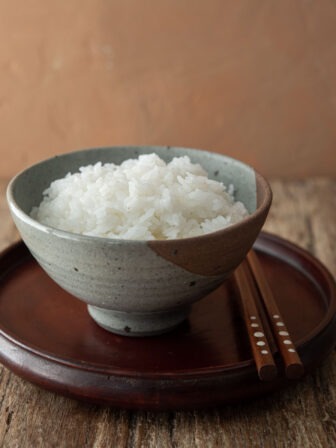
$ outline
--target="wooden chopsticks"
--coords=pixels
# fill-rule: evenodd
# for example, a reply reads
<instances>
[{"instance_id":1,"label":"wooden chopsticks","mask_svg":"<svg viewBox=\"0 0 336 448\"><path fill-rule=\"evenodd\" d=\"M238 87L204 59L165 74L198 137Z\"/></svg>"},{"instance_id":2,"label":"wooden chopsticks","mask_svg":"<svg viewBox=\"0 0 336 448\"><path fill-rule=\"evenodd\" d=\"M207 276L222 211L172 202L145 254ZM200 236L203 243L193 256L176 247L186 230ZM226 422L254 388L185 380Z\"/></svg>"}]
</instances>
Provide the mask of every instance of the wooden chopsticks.
<instances>
[{"instance_id":1,"label":"wooden chopsticks","mask_svg":"<svg viewBox=\"0 0 336 448\"><path fill-rule=\"evenodd\" d=\"M268 282L259 261L257 254L252 249L247 256L247 262L254 276L256 284L268 316L272 331L284 363L286 376L291 379L297 378L303 375L304 371L304 368L290 336L289 332L279 310Z\"/></svg>"},{"instance_id":2,"label":"wooden chopsticks","mask_svg":"<svg viewBox=\"0 0 336 448\"><path fill-rule=\"evenodd\" d=\"M270 343L267 338L262 319L259 310L261 306L265 309L274 339L277 345L285 366L285 373L287 378L294 379L300 377L304 372L304 367L294 346L288 330L279 310L256 253L252 249L248 254L245 261L236 269L234 275L241 299L241 303L243 315L253 355L256 365L259 377L262 381L268 381L274 379L277 374L277 368L272 355L270 347Z\"/></svg>"},{"instance_id":3,"label":"wooden chopsticks","mask_svg":"<svg viewBox=\"0 0 336 448\"><path fill-rule=\"evenodd\" d=\"M259 377L262 381L268 381L274 379L277 374L277 369L272 354L269 343L266 337L264 328L262 322L255 300L257 294L252 276L245 263L243 262L236 270L234 274L235 279L239 292L241 300L241 306L246 327L253 355L256 365Z\"/></svg>"}]
</instances>

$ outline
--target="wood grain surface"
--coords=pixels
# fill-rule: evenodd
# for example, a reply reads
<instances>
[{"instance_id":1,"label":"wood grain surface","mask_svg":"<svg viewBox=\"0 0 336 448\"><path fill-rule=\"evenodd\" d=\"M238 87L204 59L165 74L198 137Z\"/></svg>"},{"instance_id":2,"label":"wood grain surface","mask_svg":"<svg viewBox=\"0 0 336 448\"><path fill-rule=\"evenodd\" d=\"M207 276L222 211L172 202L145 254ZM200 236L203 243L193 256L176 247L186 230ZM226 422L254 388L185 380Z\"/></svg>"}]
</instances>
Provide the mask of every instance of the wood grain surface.
<instances>
[{"instance_id":1,"label":"wood grain surface","mask_svg":"<svg viewBox=\"0 0 336 448\"><path fill-rule=\"evenodd\" d=\"M298 385L268 397L251 402L204 411L159 413L122 411L85 404L41 390L14 375L0 365L0 447L123 447L127 448L168 447L204 448L219 447L309 447L320 448L336 446L336 360L335 349L322 366ZM336 180L326 179L309 179L304 181L273 181L274 202L265 229L289 239L312 252L327 266L332 274L336 276ZM2 180L0 184L0 250L18 238L7 209L4 193L6 181Z\"/></svg>"}]
</instances>

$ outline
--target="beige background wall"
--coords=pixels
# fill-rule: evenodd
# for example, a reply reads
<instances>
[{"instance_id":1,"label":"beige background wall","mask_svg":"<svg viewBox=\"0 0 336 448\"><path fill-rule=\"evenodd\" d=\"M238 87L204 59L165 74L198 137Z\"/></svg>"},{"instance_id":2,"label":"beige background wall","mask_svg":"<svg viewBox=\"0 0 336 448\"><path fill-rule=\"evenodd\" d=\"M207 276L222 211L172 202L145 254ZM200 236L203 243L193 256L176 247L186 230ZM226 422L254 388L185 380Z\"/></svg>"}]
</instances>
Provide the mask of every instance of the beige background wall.
<instances>
[{"instance_id":1,"label":"beige background wall","mask_svg":"<svg viewBox=\"0 0 336 448\"><path fill-rule=\"evenodd\" d=\"M329 0L207 0L29 0L0 0L0 115L1 155L0 176L9 176L29 164L54 154L84 147L119 144L166 144L205 148L237 157L251 163L266 175L290 177L336 173L336 2Z\"/></svg>"}]
</instances>

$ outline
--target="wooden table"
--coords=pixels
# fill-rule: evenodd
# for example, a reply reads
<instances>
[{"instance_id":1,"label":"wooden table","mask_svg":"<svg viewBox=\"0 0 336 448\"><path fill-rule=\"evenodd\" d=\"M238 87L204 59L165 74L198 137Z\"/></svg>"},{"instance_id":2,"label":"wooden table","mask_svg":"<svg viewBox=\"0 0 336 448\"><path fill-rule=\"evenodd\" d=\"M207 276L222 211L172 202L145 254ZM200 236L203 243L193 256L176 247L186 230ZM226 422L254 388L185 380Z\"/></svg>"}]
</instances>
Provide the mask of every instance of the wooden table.
<instances>
[{"instance_id":1,"label":"wooden table","mask_svg":"<svg viewBox=\"0 0 336 448\"><path fill-rule=\"evenodd\" d=\"M124 411L85 404L41 390L16 376L0 365L0 447L81 447L160 447L197 447L201 448L220 447L299 447L336 447L336 355L334 351L320 368L297 385L268 397L247 403L203 411L158 413ZM273 181L274 202L264 229L289 239L312 252L327 266L332 274L336 276L336 180L326 179L309 179L304 181ZM19 238L7 210L4 193L6 181L0 179L0 250Z\"/></svg>"}]
</instances>

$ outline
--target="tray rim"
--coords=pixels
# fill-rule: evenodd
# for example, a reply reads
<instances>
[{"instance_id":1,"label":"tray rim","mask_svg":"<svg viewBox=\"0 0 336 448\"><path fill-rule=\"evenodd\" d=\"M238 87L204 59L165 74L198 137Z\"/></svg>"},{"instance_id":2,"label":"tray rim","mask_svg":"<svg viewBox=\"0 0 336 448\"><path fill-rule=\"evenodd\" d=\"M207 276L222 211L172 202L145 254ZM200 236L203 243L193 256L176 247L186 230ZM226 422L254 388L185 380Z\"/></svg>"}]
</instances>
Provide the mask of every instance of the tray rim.
<instances>
[{"instance_id":1,"label":"tray rim","mask_svg":"<svg viewBox=\"0 0 336 448\"><path fill-rule=\"evenodd\" d=\"M100 367L99 365L87 362L84 364L79 363L71 359L64 358L54 355L32 346L26 344L7 333L0 326L0 337L6 340L10 344L20 349L34 357L51 362L57 365L64 366L71 369L99 374L108 375L116 377L124 377L145 380L168 380L172 378L190 379L194 377L202 377L206 378L215 375L225 375L234 374L249 368L254 369L254 362L252 358L236 363L212 367L196 368L191 371L187 370L161 371L140 372L128 369L122 369L115 366L111 366L105 365ZM323 318L314 329L309 332L309 334L295 342L295 346L299 352L313 339L326 330L336 319L336 282L326 266L312 254L307 250L292 242L284 238L269 232L262 231L259 236L254 246L258 250L275 257L285 262L289 261L283 256L279 256L272 246L277 246L295 254L304 259L308 259L317 271L322 274L330 293L328 308ZM22 240L20 240L9 246L0 252L0 260L12 252L18 250L22 247L26 252L25 257L10 268L1 273L0 280L14 269L22 264L28 258L34 260L32 256ZM307 273L296 264L292 263L293 267L298 270L307 277ZM320 287L312 275L308 277L318 287ZM0 350L0 361L6 363L5 359ZM273 354L276 358L279 352L275 350ZM324 288L318 288L322 291L325 293ZM271 243L271 247L266 246Z\"/></svg>"}]
</instances>

